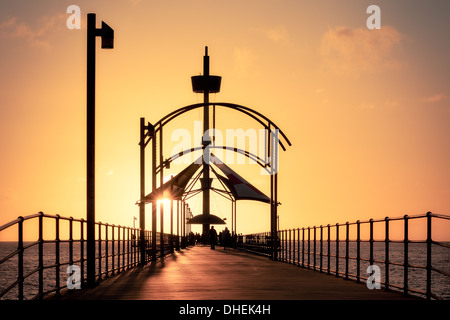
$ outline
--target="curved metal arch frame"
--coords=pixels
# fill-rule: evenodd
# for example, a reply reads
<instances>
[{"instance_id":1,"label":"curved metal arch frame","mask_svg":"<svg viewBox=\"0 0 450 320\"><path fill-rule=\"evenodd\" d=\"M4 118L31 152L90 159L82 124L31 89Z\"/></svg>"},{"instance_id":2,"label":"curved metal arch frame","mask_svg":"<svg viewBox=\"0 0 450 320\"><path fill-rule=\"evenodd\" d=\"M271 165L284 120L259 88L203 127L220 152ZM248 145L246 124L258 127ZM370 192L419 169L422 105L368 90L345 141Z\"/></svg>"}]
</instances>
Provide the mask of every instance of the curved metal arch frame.
<instances>
[{"instance_id":1,"label":"curved metal arch frame","mask_svg":"<svg viewBox=\"0 0 450 320\"><path fill-rule=\"evenodd\" d=\"M197 103L180 108L168 114L159 120L152 127L150 124L146 127L144 122L144 118L141 118L141 139L139 144L141 149L141 200L145 195L145 148L149 142L153 139L152 148L152 188L156 190L156 177L157 173L156 166L156 134L159 130L160 149L159 166L160 182L161 186L163 182L163 170L165 162L162 155L162 144L163 140L162 136L163 127L173 119L189 111L205 106L205 103ZM243 113L260 123L268 131L270 136L272 127L279 132L289 146L293 145L292 144L282 130L271 120L262 114L248 107L232 103L216 102L206 104L209 106L220 106L232 109ZM270 198L271 216L272 250L272 259L277 261L277 250L276 246L278 236L277 223L277 210L278 202L277 197L278 191L278 173L270 174ZM139 201L141 229L145 222L145 202ZM152 235L152 253L153 259L156 259L156 231ZM156 207L152 205L152 230L156 230ZM141 261L145 261L145 249L141 245ZM278 138L278 143L285 152L286 148ZM236 201L233 201L234 205L234 215L236 215ZM248 151L244 150L244 154L251 155ZM161 228L163 228L163 220L161 219ZM163 243L163 239L161 235L161 244ZM235 147L233 151L237 152ZM182 208L185 204L183 201ZM161 217L163 214L161 210Z\"/></svg>"},{"instance_id":2,"label":"curved metal arch frame","mask_svg":"<svg viewBox=\"0 0 450 320\"><path fill-rule=\"evenodd\" d=\"M267 168L268 164L264 162L264 159L262 159L256 155L246 150L234 147L222 146L211 146L208 148L216 149L220 149L224 150L233 151L239 154L243 155L252 160L263 168ZM163 166L166 166L165 167L175 160L187 155L188 154L197 151L203 150L203 147L199 146L200 147L195 147L187 149L184 150L171 156L164 161ZM161 166L157 166L156 169L158 174Z\"/></svg>"},{"instance_id":3,"label":"curved metal arch frame","mask_svg":"<svg viewBox=\"0 0 450 320\"><path fill-rule=\"evenodd\" d=\"M218 102L213 102L208 104L208 106L220 106L233 109L234 110L239 111L249 116L264 126L265 129L270 129L271 126L279 130L279 132L289 146L293 145L284 133L275 123L265 116L257 111L245 106L240 105L232 103ZM165 116L159 120L154 124L155 130L155 134L162 127L168 123L175 118L186 112L205 106L205 103L199 103L185 106L173 111ZM280 145L285 152L287 150L281 141L279 141ZM255 114L266 121L267 124L260 119L258 119L254 114Z\"/></svg>"}]
</instances>

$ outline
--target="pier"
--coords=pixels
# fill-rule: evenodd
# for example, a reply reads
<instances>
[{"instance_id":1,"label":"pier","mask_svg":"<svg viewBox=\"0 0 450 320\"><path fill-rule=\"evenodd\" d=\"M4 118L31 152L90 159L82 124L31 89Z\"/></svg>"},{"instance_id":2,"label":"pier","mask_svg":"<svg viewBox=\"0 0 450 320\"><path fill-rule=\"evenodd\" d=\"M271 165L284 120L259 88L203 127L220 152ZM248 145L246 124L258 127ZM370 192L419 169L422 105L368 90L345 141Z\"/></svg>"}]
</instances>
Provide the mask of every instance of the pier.
<instances>
[{"instance_id":1,"label":"pier","mask_svg":"<svg viewBox=\"0 0 450 320\"><path fill-rule=\"evenodd\" d=\"M365 282L359 283L297 267L293 265L272 261L264 257L247 253L239 250L218 248L212 251L208 246L195 246L166 256L158 261L143 267L138 267L102 281L98 287L88 290L67 290L57 299L94 300L402 300L419 299L412 297L406 297L399 293L368 289Z\"/></svg>"}]
</instances>

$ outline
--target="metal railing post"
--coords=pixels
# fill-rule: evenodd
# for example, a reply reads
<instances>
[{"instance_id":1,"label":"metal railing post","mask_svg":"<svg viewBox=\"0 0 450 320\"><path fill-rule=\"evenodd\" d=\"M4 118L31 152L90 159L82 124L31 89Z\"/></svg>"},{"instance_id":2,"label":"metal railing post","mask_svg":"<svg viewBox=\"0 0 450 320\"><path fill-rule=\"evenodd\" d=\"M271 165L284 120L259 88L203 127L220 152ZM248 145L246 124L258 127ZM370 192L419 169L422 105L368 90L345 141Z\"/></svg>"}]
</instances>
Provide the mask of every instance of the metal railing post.
<instances>
[{"instance_id":1,"label":"metal railing post","mask_svg":"<svg viewBox=\"0 0 450 320\"><path fill-rule=\"evenodd\" d=\"M293 262L291 260L291 229L289 229L289 238L288 242L289 241L288 245L289 251L288 259L288 263L289 263Z\"/></svg>"},{"instance_id":2,"label":"metal railing post","mask_svg":"<svg viewBox=\"0 0 450 320\"><path fill-rule=\"evenodd\" d=\"M114 275L115 273L115 236L115 225L113 224L110 226L112 227L111 238L111 243L112 241L111 248L111 274Z\"/></svg>"},{"instance_id":3,"label":"metal railing post","mask_svg":"<svg viewBox=\"0 0 450 320\"><path fill-rule=\"evenodd\" d=\"M336 223L336 276L339 276L339 225L340 224Z\"/></svg>"},{"instance_id":4,"label":"metal railing post","mask_svg":"<svg viewBox=\"0 0 450 320\"><path fill-rule=\"evenodd\" d=\"M427 212L426 216L427 220L427 241L426 239L427 247L427 253L426 274L426 279L427 277L426 286L426 297L429 301L431 298L432 293L431 290L431 285L432 257L432 214L431 212Z\"/></svg>"},{"instance_id":5,"label":"metal railing post","mask_svg":"<svg viewBox=\"0 0 450 320\"><path fill-rule=\"evenodd\" d=\"M69 220L69 265L73 265L73 217L70 217Z\"/></svg>"},{"instance_id":6,"label":"metal railing post","mask_svg":"<svg viewBox=\"0 0 450 320\"><path fill-rule=\"evenodd\" d=\"M320 272L323 272L323 227L324 226L320 225L320 269L319 267Z\"/></svg>"},{"instance_id":7,"label":"metal railing post","mask_svg":"<svg viewBox=\"0 0 450 320\"><path fill-rule=\"evenodd\" d=\"M59 232L60 228L60 216L58 213L56 216L55 223L56 227L55 252L56 268L55 272L56 276L55 282L56 288L56 295L59 296L60 294L60 236Z\"/></svg>"},{"instance_id":8,"label":"metal railing post","mask_svg":"<svg viewBox=\"0 0 450 320\"><path fill-rule=\"evenodd\" d=\"M120 263L121 249L120 251L121 242L120 231L121 227L119 224L117 228L117 233L118 237L117 238L117 270L119 274L120 272L121 265Z\"/></svg>"},{"instance_id":9,"label":"metal railing post","mask_svg":"<svg viewBox=\"0 0 450 320\"><path fill-rule=\"evenodd\" d=\"M21 215L18 219L19 219L18 224L18 298L21 302L24 298L23 293L23 284L24 280L23 273L23 255L24 251L23 242L23 223L24 219Z\"/></svg>"},{"instance_id":10,"label":"metal railing post","mask_svg":"<svg viewBox=\"0 0 450 320\"><path fill-rule=\"evenodd\" d=\"M85 220L83 219L81 219L80 226L80 271L81 281L83 285L85 285L84 270L85 272L84 264L85 260L84 255L84 226Z\"/></svg>"},{"instance_id":11,"label":"metal railing post","mask_svg":"<svg viewBox=\"0 0 450 320\"><path fill-rule=\"evenodd\" d=\"M126 250L125 252L126 242L126 238L125 236L126 232L126 228L124 225L122 228L122 261L122 271L125 271L125 258Z\"/></svg>"},{"instance_id":12,"label":"metal railing post","mask_svg":"<svg viewBox=\"0 0 450 320\"><path fill-rule=\"evenodd\" d=\"M307 262L307 268L310 269L310 227L308 227L308 238L307 242L308 241Z\"/></svg>"},{"instance_id":13,"label":"metal railing post","mask_svg":"<svg viewBox=\"0 0 450 320\"><path fill-rule=\"evenodd\" d=\"M313 246L314 250L313 255L313 270L316 270L316 226L314 226L313 231L313 242L314 240Z\"/></svg>"},{"instance_id":14,"label":"metal railing post","mask_svg":"<svg viewBox=\"0 0 450 320\"><path fill-rule=\"evenodd\" d=\"M370 232L369 245L369 264L372 265L373 265L374 261L373 252L373 245L374 241L373 236L373 219L370 219L369 222L370 227L369 234Z\"/></svg>"},{"instance_id":15,"label":"metal railing post","mask_svg":"<svg viewBox=\"0 0 450 320\"><path fill-rule=\"evenodd\" d=\"M106 272L105 277L108 278L109 276L109 240L109 236L108 232L109 224L107 223L105 223L105 270Z\"/></svg>"},{"instance_id":16,"label":"metal railing post","mask_svg":"<svg viewBox=\"0 0 450 320\"><path fill-rule=\"evenodd\" d=\"M346 250L345 273L345 279L349 280L349 222L346 222Z\"/></svg>"},{"instance_id":17,"label":"metal railing post","mask_svg":"<svg viewBox=\"0 0 450 320\"><path fill-rule=\"evenodd\" d=\"M356 252L357 250L356 257L357 270L356 277L356 281L359 282L360 282L360 264L361 260L360 251L360 241L361 243L360 234L360 222L361 221L357 220L357 235L356 246L357 244Z\"/></svg>"},{"instance_id":18,"label":"metal railing post","mask_svg":"<svg viewBox=\"0 0 450 320\"><path fill-rule=\"evenodd\" d=\"M39 244L38 246L39 256L38 266L39 270L39 278L38 289L39 299L42 299L43 293L43 271L44 267L43 262L43 254L44 256L43 247L43 214L41 211L39 214L39 240L38 238Z\"/></svg>"},{"instance_id":19,"label":"metal railing post","mask_svg":"<svg viewBox=\"0 0 450 320\"><path fill-rule=\"evenodd\" d=\"M305 265L304 261L305 247L305 230L303 226L302 231L302 267L306 266Z\"/></svg>"},{"instance_id":20,"label":"metal railing post","mask_svg":"<svg viewBox=\"0 0 450 320\"><path fill-rule=\"evenodd\" d=\"M408 241L409 243L408 236L408 219L409 219L408 215L405 215L404 218L404 278L403 289L404 295L408 295Z\"/></svg>"},{"instance_id":21,"label":"metal railing post","mask_svg":"<svg viewBox=\"0 0 450 320\"><path fill-rule=\"evenodd\" d=\"M390 266L389 257L389 251L390 247L389 245L390 241L389 236L389 217L385 217L385 290L389 290L389 264Z\"/></svg>"},{"instance_id":22,"label":"metal railing post","mask_svg":"<svg viewBox=\"0 0 450 320\"><path fill-rule=\"evenodd\" d=\"M328 265L327 270L327 274L329 274L331 273L330 266L330 257L331 259L330 253L330 249L331 245L330 236L331 231L330 228L330 224L328 224L327 227L328 234L327 241L327 263Z\"/></svg>"}]
</instances>

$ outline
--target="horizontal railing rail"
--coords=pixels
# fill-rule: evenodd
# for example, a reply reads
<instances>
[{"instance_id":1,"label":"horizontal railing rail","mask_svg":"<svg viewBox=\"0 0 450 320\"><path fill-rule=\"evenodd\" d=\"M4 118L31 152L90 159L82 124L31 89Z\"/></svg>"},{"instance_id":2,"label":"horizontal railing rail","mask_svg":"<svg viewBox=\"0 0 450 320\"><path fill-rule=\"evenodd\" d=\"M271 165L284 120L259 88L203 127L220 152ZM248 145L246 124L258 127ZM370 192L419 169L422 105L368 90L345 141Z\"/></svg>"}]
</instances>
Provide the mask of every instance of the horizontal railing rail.
<instances>
[{"instance_id":1,"label":"horizontal railing rail","mask_svg":"<svg viewBox=\"0 0 450 320\"><path fill-rule=\"evenodd\" d=\"M9 242L10 246L9 251L3 257L0 252L0 299L41 299L45 296L51 294L59 295L61 290L77 284L77 278L82 287L86 284L87 253L86 220L40 213L18 218L0 227L0 232L4 231L13 227L17 227L17 241ZM100 280L132 268L139 264L141 239L139 239L140 229L105 223L96 222L96 237L95 278ZM163 238L157 231L157 258L190 245L185 237L168 234L163 234ZM33 224L37 219L37 241L24 241L24 224ZM146 251L146 263L152 259L151 250L152 231L145 231L144 239ZM44 228L49 226L43 222L47 220L54 220L54 239L45 239ZM69 223L65 230L61 230L61 221ZM52 231L47 229L46 234ZM75 229L74 224L78 224Z\"/></svg>"},{"instance_id":2,"label":"horizontal railing rail","mask_svg":"<svg viewBox=\"0 0 450 320\"><path fill-rule=\"evenodd\" d=\"M432 220L450 220L450 216L428 212L427 214L380 219L372 219L365 221L358 221L350 223L289 229L278 231L277 260L305 268L361 282L371 280L371 275L366 272L368 266L378 266L384 278L379 283L386 290L399 291L406 295L415 295L429 299L450 299L450 276L448 260L443 259L440 265L436 266L439 251L433 257L433 251L441 250L444 257L450 255L450 244L432 240ZM270 232L240 236L238 243L238 247L250 252L260 254L271 257L271 239ZM423 226L426 236L426 240L410 240L410 221L418 219L425 220ZM390 227L394 221L400 221L403 234L403 240L392 240ZM382 237L375 239L374 234L375 225L382 227ZM362 226L368 226L368 233L364 239L361 232ZM435 292L440 286L439 295Z\"/></svg>"}]
</instances>

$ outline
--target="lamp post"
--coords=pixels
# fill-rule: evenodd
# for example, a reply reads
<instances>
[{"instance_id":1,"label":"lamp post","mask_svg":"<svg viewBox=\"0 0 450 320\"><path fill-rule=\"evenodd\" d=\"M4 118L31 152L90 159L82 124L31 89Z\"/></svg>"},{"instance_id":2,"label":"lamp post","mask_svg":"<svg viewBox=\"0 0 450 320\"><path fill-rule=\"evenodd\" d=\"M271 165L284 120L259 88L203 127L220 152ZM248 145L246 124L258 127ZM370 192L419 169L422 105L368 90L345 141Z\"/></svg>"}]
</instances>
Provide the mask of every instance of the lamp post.
<instances>
[{"instance_id":1,"label":"lamp post","mask_svg":"<svg viewBox=\"0 0 450 320\"><path fill-rule=\"evenodd\" d=\"M114 41L114 30L107 25L106 23L102 22L102 28L96 29L96 15L93 13L88 13L87 16L87 285L91 287L95 286L95 67L96 37L100 36L102 40L102 49L112 49Z\"/></svg>"}]
</instances>

